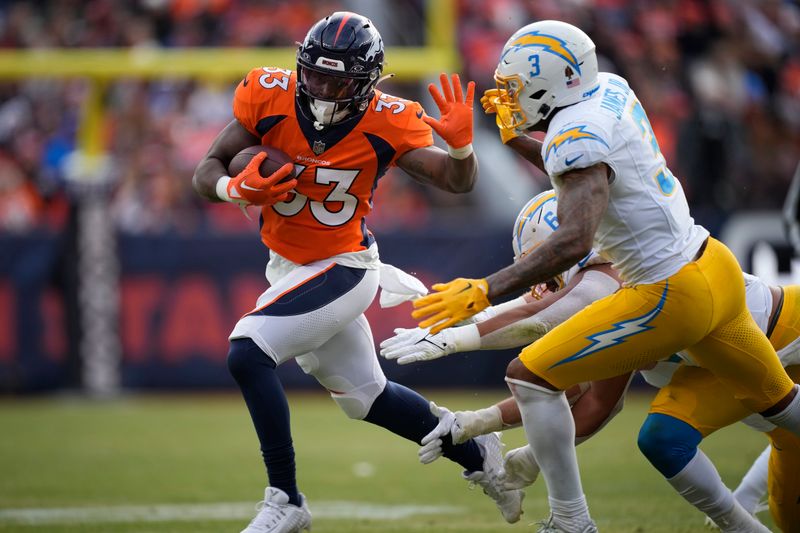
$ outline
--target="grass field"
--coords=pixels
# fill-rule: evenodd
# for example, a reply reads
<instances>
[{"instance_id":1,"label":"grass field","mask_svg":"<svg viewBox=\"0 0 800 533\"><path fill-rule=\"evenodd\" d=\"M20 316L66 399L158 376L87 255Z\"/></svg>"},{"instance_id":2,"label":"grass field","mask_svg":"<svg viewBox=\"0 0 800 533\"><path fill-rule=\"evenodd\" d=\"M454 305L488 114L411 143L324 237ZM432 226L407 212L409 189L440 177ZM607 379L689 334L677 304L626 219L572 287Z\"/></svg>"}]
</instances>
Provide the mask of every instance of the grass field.
<instances>
[{"instance_id":1,"label":"grass field","mask_svg":"<svg viewBox=\"0 0 800 533\"><path fill-rule=\"evenodd\" d=\"M238 532L248 521L263 490L264 478L257 442L242 400L234 395L203 396L137 396L99 403L70 397L0 401L0 532L96 533L139 532ZM547 514L542 480L528 490L523 518L516 525L505 525L491 501L478 490L468 491L457 466L442 460L425 467L416 462L416 446L368 424L347 419L326 395L290 392L300 488L309 498L315 532L447 532L532 531L532 523ZM702 516L679 498L639 453L635 443L638 427L645 415L648 395L630 397L626 408L599 436L578 448L585 489L601 532L704 532ZM739 424L709 438L703 447L732 487L767 443L766 438ZM432 391L427 396L451 408L475 408L498 399L503 391L467 393ZM523 444L522 430L507 431L503 438L510 448Z\"/></svg>"}]
</instances>

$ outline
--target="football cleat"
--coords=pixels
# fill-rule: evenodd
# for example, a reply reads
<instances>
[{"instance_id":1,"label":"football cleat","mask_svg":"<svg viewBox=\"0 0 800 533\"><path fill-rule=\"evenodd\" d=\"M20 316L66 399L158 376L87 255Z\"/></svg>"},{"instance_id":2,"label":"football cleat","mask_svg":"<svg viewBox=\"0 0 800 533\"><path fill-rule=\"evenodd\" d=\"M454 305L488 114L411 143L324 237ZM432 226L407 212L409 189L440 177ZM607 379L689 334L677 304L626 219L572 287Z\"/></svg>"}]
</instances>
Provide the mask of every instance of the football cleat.
<instances>
[{"instance_id":1,"label":"football cleat","mask_svg":"<svg viewBox=\"0 0 800 533\"><path fill-rule=\"evenodd\" d=\"M518 521L522 513L522 501L525 493L521 490L503 490L502 485L503 469L502 445L499 433L492 433L479 436L474 439L480 448L483 456L483 470L468 473L464 472L463 477L473 484L480 486L485 494L492 498L503 517L509 523L514 523Z\"/></svg>"},{"instance_id":2,"label":"football cleat","mask_svg":"<svg viewBox=\"0 0 800 533\"><path fill-rule=\"evenodd\" d=\"M551 514L547 520L540 521L534 524L538 526L537 533L597 533L598 531L596 525L593 521L580 530L568 531L560 528L555 524L553 515Z\"/></svg>"},{"instance_id":3,"label":"football cleat","mask_svg":"<svg viewBox=\"0 0 800 533\"><path fill-rule=\"evenodd\" d=\"M273 487L266 487L264 500L256 505L257 514L250 523L241 533L299 533L304 530L311 530L311 516L305 496L301 493L302 504L298 507L289 503L289 496L283 491Z\"/></svg>"}]
</instances>

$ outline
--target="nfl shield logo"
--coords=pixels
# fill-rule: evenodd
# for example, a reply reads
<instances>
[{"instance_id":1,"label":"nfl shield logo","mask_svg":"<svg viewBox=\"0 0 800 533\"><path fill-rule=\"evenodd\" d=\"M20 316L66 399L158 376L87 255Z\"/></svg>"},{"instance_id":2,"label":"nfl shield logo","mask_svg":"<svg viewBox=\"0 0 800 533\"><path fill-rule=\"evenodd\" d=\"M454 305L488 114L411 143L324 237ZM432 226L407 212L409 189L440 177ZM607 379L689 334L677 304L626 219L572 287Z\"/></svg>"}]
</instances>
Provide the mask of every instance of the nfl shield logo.
<instances>
[{"instance_id":1,"label":"nfl shield logo","mask_svg":"<svg viewBox=\"0 0 800 533\"><path fill-rule=\"evenodd\" d=\"M326 147L325 143L321 141L317 140L316 140L313 145L312 149L315 154L315 155L319 155L325 151Z\"/></svg>"}]
</instances>

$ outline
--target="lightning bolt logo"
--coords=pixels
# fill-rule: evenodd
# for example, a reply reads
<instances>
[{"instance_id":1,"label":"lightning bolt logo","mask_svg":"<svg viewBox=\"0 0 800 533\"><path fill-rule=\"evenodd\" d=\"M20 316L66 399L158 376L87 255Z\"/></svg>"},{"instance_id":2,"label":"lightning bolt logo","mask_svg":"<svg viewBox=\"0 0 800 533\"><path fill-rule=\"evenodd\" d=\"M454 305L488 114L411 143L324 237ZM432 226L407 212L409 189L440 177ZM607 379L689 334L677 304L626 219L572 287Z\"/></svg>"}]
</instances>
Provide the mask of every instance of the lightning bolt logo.
<instances>
[{"instance_id":1,"label":"lightning bolt logo","mask_svg":"<svg viewBox=\"0 0 800 533\"><path fill-rule=\"evenodd\" d=\"M668 292L668 281L667 281L659 301L655 308L640 316L636 317L613 324L610 329L588 336L590 344L578 352L550 366L551 369L560 365L581 359L598 351L621 344L628 337L653 329L649 324L662 311Z\"/></svg>"},{"instance_id":2,"label":"lightning bolt logo","mask_svg":"<svg viewBox=\"0 0 800 533\"><path fill-rule=\"evenodd\" d=\"M548 159L551 153L556 151L560 146L574 142L583 139L587 139L597 141L608 147L608 144L600 137L594 133L587 131L585 125L575 126L563 129L554 136L549 143L545 152L545 159Z\"/></svg>"},{"instance_id":3,"label":"lightning bolt logo","mask_svg":"<svg viewBox=\"0 0 800 533\"><path fill-rule=\"evenodd\" d=\"M520 36L510 43L508 48L501 57L501 62L510 52L525 48L535 47L540 48L545 52L552 54L567 62L580 76L581 72L580 66L576 57L566 46L566 42L563 40L551 35L541 33L537 31L533 31Z\"/></svg>"}]
</instances>

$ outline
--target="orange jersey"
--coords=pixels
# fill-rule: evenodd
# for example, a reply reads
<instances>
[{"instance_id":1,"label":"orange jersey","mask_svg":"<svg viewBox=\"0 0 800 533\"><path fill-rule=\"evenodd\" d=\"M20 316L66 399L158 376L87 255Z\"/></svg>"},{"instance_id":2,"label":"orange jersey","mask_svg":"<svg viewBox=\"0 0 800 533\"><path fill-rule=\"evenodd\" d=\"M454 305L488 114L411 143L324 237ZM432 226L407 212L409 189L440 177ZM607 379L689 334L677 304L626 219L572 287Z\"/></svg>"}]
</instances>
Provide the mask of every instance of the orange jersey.
<instances>
[{"instance_id":1,"label":"orange jersey","mask_svg":"<svg viewBox=\"0 0 800 533\"><path fill-rule=\"evenodd\" d=\"M318 131L297 107L295 96L296 74L289 70L264 67L252 70L236 89L233 104L234 117L248 130L261 139L262 144L274 146L294 159L298 184L287 201L262 208L261 235L263 243L271 250L296 263L304 264L343 253L364 250L374 241L366 226L365 217L371 210L373 192L379 179L398 158L410 150L433 145L432 130L422 119L424 112L419 103L401 99L377 91L368 108L361 116Z\"/></svg>"}]
</instances>

